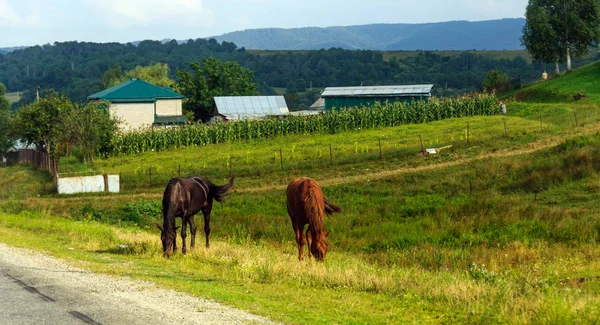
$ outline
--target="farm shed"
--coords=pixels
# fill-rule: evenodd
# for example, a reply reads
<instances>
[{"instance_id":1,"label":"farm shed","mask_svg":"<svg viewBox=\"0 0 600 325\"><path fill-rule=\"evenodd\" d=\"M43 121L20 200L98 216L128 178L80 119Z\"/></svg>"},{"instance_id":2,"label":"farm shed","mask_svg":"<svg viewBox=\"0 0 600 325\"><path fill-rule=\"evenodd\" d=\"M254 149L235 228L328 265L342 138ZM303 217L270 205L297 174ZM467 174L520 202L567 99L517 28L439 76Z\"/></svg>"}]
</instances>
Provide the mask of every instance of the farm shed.
<instances>
[{"instance_id":1,"label":"farm shed","mask_svg":"<svg viewBox=\"0 0 600 325\"><path fill-rule=\"evenodd\" d=\"M108 110L110 115L117 118L121 121L120 128L125 131L141 129L145 127L167 125L180 125L186 122L187 118L182 113L182 100L184 96L173 91L169 88L160 87L139 79L131 79L122 83L92 95L88 97L88 100L103 100L111 103Z\"/></svg>"},{"instance_id":2,"label":"farm shed","mask_svg":"<svg viewBox=\"0 0 600 325\"><path fill-rule=\"evenodd\" d=\"M385 103L386 101L391 103L401 101L403 102L415 100L428 100L431 96L432 83L422 85L402 85L380 86L341 87L326 87L321 96L324 100L324 106L326 111L334 108L338 108L362 106L372 106L376 102Z\"/></svg>"},{"instance_id":3,"label":"farm shed","mask_svg":"<svg viewBox=\"0 0 600 325\"><path fill-rule=\"evenodd\" d=\"M214 97L216 108L213 119L219 118L228 121L235 121L247 119L254 119L268 117L286 116L290 113L285 100L283 96L222 96L218 97Z\"/></svg>"}]
</instances>

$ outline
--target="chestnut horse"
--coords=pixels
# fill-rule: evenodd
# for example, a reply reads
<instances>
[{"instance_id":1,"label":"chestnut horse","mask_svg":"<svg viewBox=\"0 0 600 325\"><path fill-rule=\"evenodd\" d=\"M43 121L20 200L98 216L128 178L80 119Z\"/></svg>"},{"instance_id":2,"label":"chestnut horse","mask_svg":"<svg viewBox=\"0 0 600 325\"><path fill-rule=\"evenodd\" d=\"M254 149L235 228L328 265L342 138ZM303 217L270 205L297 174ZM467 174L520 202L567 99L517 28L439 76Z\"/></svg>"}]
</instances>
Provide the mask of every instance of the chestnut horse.
<instances>
[{"instance_id":1,"label":"chestnut horse","mask_svg":"<svg viewBox=\"0 0 600 325\"><path fill-rule=\"evenodd\" d=\"M162 204L163 214L163 225L156 224L161 231L161 239L165 256L170 257L171 246L173 253L177 251L176 238L176 230L180 227L175 227L175 218L179 217L182 218L182 228L181 232L182 244L182 254L186 253L186 227L189 223L191 235L191 248L194 248L195 244L196 227L193 216L201 210L204 217L204 230L206 238L206 247L209 248L210 220L210 216L214 200L222 202L225 196L229 194L234 184L233 176L228 183L222 186L217 186L204 177L194 176L186 178L174 178L170 180L164 192Z\"/></svg>"},{"instance_id":2,"label":"chestnut horse","mask_svg":"<svg viewBox=\"0 0 600 325\"><path fill-rule=\"evenodd\" d=\"M287 208L295 234L299 253L298 260L303 261L303 249L305 238L303 233L305 225L308 224L306 232L306 239L308 243L309 251L309 259L314 255L315 259L320 261L324 260L328 248L328 244L326 238L330 234L325 232L324 225L324 213L330 215L334 212L339 212L342 210L330 202L324 195L318 184L310 178L298 178L289 183L287 190Z\"/></svg>"}]
</instances>

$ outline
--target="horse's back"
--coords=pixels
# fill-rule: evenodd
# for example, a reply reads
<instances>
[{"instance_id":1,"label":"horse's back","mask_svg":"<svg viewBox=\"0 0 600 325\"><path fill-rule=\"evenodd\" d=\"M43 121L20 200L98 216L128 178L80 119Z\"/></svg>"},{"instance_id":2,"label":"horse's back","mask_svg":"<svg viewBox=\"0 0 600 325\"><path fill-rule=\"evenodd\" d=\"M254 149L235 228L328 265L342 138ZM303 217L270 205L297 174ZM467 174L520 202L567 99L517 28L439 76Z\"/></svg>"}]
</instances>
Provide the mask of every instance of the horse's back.
<instances>
[{"instance_id":1,"label":"horse's back","mask_svg":"<svg viewBox=\"0 0 600 325\"><path fill-rule=\"evenodd\" d=\"M322 217L324 209L324 203L323 194L318 184L313 179L304 177L306 178L298 178L289 183L287 190L287 205L290 216L294 221L300 224L305 224L310 222L314 218Z\"/></svg>"}]
</instances>

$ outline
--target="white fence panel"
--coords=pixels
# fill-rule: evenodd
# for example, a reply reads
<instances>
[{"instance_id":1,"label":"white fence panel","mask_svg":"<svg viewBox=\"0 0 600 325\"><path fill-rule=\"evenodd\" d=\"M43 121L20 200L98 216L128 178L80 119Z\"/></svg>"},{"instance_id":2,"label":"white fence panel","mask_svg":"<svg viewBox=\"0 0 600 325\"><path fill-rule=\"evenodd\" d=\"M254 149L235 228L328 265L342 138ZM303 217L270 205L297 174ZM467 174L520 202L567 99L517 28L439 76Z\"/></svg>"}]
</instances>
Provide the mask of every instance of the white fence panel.
<instances>
[{"instance_id":1,"label":"white fence panel","mask_svg":"<svg viewBox=\"0 0 600 325\"><path fill-rule=\"evenodd\" d=\"M95 176L89 176L58 178L57 189L59 194L72 194L79 193L102 192L118 193L120 190L120 179L119 175L99 175Z\"/></svg>"}]
</instances>

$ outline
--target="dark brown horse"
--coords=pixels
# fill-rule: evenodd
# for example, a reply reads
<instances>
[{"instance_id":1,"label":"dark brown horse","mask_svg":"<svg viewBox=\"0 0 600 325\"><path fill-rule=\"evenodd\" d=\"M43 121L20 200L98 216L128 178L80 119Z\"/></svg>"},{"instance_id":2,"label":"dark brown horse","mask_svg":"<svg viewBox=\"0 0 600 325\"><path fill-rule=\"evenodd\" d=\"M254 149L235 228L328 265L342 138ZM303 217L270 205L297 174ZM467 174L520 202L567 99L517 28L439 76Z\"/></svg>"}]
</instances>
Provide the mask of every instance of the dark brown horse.
<instances>
[{"instance_id":1,"label":"dark brown horse","mask_svg":"<svg viewBox=\"0 0 600 325\"><path fill-rule=\"evenodd\" d=\"M306 238L309 248L309 259L314 255L315 259L321 261L325 259L326 253L328 248L328 244L326 238L330 234L325 232L324 225L324 212L330 215L334 212L341 212L340 208L332 204L324 195L318 184L313 180L309 178L297 178L290 183L287 188L287 205L288 213L291 219L297 242L299 254L298 259L303 261L303 249L305 238L303 233L305 225L308 224L306 232Z\"/></svg>"},{"instance_id":2,"label":"dark brown horse","mask_svg":"<svg viewBox=\"0 0 600 325\"><path fill-rule=\"evenodd\" d=\"M217 186L204 177L193 176L184 179L180 178L174 178L170 180L165 190L162 203L163 215L163 225L156 224L161 231L161 239L163 247L163 252L166 257L170 256L171 246L174 253L177 249L176 240L176 235L175 218L179 217L182 218L182 228L181 232L182 244L182 253L186 254L186 227L189 223L191 235L191 248L194 248L195 244L196 227L193 216L201 210L204 217L204 228L206 239L206 247L209 248L210 220L210 216L214 200L222 202L224 198L233 189L234 180L233 176L228 183L222 186Z\"/></svg>"}]
</instances>

